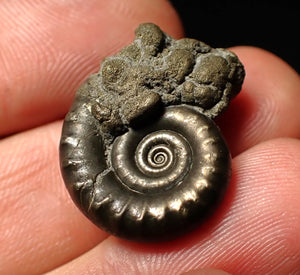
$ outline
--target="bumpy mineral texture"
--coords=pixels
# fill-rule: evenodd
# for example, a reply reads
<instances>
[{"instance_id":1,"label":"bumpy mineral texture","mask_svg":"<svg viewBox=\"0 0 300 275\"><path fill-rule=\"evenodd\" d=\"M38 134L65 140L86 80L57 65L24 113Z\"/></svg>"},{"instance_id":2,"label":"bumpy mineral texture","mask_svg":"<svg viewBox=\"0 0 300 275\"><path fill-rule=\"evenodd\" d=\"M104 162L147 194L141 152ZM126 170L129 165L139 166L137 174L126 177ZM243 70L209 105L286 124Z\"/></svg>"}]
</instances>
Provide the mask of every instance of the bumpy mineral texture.
<instances>
[{"instance_id":1,"label":"bumpy mineral texture","mask_svg":"<svg viewBox=\"0 0 300 275\"><path fill-rule=\"evenodd\" d=\"M103 134L116 135L123 132L136 121L143 120L143 116L148 116L162 106L184 104L189 105L211 118L215 117L227 107L230 100L240 91L245 73L242 65L235 54L225 49L214 49L202 42L187 38L176 40L165 34L158 26L148 23L139 25L135 32L135 40L115 55L103 60L99 73L93 75L82 85L76 96L90 99L89 107L95 118L99 120Z\"/></svg>"}]
</instances>

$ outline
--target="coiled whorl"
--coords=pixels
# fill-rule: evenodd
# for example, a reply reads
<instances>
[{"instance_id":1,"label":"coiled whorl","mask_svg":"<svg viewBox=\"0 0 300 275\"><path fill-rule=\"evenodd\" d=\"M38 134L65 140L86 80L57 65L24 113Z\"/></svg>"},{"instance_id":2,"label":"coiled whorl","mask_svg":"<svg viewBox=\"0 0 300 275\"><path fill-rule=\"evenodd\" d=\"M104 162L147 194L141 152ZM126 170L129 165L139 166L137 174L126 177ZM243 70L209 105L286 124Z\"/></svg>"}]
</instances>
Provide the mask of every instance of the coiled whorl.
<instances>
[{"instance_id":1,"label":"coiled whorl","mask_svg":"<svg viewBox=\"0 0 300 275\"><path fill-rule=\"evenodd\" d=\"M230 154L219 130L212 120L192 109L186 106L167 107L162 116L152 123L137 129L132 129L115 139L107 156L104 154L102 137L97 132L97 128L89 130L89 134L81 145L73 145L66 138L61 146L71 147L61 151L72 152L67 163L63 164L63 172L72 169L70 173L64 174L67 185L77 204L82 208L84 213L103 229L117 236L136 241L159 241L173 238L191 230L205 220L214 210L218 205L222 198L229 182L230 168ZM76 157L87 159L94 154L99 154L88 169L85 162L76 161ZM90 183L95 179L93 184L87 184L78 189L78 183L74 183L77 179L90 177ZM85 142L95 139L96 146L85 147ZM94 167L102 167L102 171L91 173ZM73 178L80 170L80 177ZM74 130L79 128L72 123Z\"/></svg>"}]
</instances>

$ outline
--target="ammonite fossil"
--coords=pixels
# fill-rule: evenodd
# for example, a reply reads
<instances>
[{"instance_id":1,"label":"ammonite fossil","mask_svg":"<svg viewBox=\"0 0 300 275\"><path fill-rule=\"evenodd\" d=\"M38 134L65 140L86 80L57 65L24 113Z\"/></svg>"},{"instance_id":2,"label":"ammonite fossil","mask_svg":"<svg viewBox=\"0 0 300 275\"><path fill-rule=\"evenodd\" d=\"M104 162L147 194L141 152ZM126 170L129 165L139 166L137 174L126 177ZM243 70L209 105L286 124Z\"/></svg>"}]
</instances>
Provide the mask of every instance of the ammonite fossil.
<instances>
[{"instance_id":1,"label":"ammonite fossil","mask_svg":"<svg viewBox=\"0 0 300 275\"><path fill-rule=\"evenodd\" d=\"M242 65L235 54L224 49L214 49L200 41L184 38L177 41L163 32L155 24L147 23L139 26L136 30L136 37L132 44L124 48L116 55L105 59L102 63L99 73L90 76L77 92L74 102L64 121L60 146L60 159L63 178L73 200L85 215L93 222L105 231L122 238L136 241L149 242L169 240L192 230L209 217L221 202L230 180L231 166L230 154L220 131L212 120L228 106L230 100L240 91L245 72Z\"/></svg>"}]
</instances>

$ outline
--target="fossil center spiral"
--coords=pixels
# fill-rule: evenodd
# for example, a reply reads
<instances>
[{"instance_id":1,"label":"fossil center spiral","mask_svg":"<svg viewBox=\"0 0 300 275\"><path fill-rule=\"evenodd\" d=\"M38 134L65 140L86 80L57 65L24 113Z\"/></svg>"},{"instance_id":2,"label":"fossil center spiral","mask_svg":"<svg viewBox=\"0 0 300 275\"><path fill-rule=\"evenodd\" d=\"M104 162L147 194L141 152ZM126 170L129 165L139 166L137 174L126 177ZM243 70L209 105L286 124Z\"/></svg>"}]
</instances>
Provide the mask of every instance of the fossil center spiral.
<instances>
[{"instance_id":1,"label":"fossil center spiral","mask_svg":"<svg viewBox=\"0 0 300 275\"><path fill-rule=\"evenodd\" d=\"M173 166L176 161L176 153L173 146L179 147L178 149L183 150L182 142L172 143L172 138L175 139L168 132L162 131L164 132L155 132L146 136L138 145L136 152L136 163L138 167L141 171L147 175L152 176L156 176L166 171Z\"/></svg>"},{"instance_id":2,"label":"fossil center spiral","mask_svg":"<svg viewBox=\"0 0 300 275\"><path fill-rule=\"evenodd\" d=\"M148 158L147 158L149 165L153 167L154 168L160 168L165 169L169 167L172 162L173 158L173 156L171 150L166 146L162 145L158 145L149 150L148 154Z\"/></svg>"},{"instance_id":3,"label":"fossil center spiral","mask_svg":"<svg viewBox=\"0 0 300 275\"><path fill-rule=\"evenodd\" d=\"M112 156L112 164L118 177L129 187L135 190L142 192L161 188L166 189L171 188L180 182L189 171L192 161L192 152L189 144L185 137L175 131L167 130L159 130L142 135L132 131L119 138L113 147Z\"/></svg>"}]
</instances>

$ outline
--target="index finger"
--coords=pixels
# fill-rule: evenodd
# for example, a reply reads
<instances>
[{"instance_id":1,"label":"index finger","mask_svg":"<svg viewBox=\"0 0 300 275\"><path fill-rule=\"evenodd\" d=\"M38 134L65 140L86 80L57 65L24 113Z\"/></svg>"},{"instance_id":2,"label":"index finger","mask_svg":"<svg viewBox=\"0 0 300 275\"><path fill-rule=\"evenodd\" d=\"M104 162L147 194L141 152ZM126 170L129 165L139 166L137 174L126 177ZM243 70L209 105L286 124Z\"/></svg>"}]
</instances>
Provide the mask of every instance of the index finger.
<instances>
[{"instance_id":1,"label":"index finger","mask_svg":"<svg viewBox=\"0 0 300 275\"><path fill-rule=\"evenodd\" d=\"M0 2L0 31L1 35L0 50L0 136L27 129L63 117L68 110L75 92L80 84L90 74L97 71L101 60L106 56L111 55L130 42L133 38L135 28L142 22L153 22L161 26L167 32L176 37L182 34L178 17L167 1L140 1L136 0L124 1L117 0L107 1L42 1L33 0L17 2L12 1Z\"/></svg>"},{"instance_id":2,"label":"index finger","mask_svg":"<svg viewBox=\"0 0 300 275\"><path fill-rule=\"evenodd\" d=\"M232 101L230 106L226 112L217 119L220 125L230 148L232 155L235 156L257 144L270 139L281 137L285 137L300 138L300 111L299 107L300 93L300 79L298 73L282 60L271 53L258 48L245 47L236 47L232 49L239 57L245 67L246 75L242 90L238 96Z\"/></svg>"}]
</instances>

